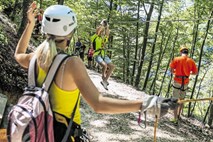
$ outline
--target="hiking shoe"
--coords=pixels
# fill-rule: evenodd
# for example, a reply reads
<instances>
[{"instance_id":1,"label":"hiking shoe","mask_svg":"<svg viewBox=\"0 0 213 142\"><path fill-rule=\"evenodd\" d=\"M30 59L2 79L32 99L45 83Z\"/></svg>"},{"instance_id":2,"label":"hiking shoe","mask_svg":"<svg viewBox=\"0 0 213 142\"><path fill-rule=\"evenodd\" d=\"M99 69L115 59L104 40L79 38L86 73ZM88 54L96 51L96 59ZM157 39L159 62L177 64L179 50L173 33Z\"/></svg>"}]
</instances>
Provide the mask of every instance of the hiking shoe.
<instances>
[{"instance_id":1,"label":"hiking shoe","mask_svg":"<svg viewBox=\"0 0 213 142\"><path fill-rule=\"evenodd\" d=\"M108 86L106 81L101 81L101 83L106 90L108 90L107 86Z\"/></svg>"},{"instance_id":2,"label":"hiking shoe","mask_svg":"<svg viewBox=\"0 0 213 142\"><path fill-rule=\"evenodd\" d=\"M146 113L152 115L158 115L156 116L161 117L167 114L170 109L173 110L178 106L177 101L177 99L166 99L162 97L156 96L148 96L148 97L144 99L142 106L142 110L140 111L144 112L148 112Z\"/></svg>"},{"instance_id":3,"label":"hiking shoe","mask_svg":"<svg viewBox=\"0 0 213 142\"><path fill-rule=\"evenodd\" d=\"M108 87L109 84L109 83L110 82L106 81Z\"/></svg>"},{"instance_id":4,"label":"hiking shoe","mask_svg":"<svg viewBox=\"0 0 213 142\"><path fill-rule=\"evenodd\" d=\"M103 82L107 82L106 83L108 87L109 83L106 79L105 77L102 77Z\"/></svg>"}]
</instances>

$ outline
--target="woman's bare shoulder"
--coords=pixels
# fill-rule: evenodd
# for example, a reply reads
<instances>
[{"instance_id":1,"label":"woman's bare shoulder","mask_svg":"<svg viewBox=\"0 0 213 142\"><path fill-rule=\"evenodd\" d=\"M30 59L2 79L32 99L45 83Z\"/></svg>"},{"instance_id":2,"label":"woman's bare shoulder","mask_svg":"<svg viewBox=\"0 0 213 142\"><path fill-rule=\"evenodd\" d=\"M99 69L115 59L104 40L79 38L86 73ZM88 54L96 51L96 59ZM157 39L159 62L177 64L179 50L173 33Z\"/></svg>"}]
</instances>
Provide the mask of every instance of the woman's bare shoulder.
<instances>
[{"instance_id":1,"label":"woman's bare shoulder","mask_svg":"<svg viewBox=\"0 0 213 142\"><path fill-rule=\"evenodd\" d=\"M79 57L75 56L70 56L72 57L69 57L67 61L67 66L68 64L69 68L74 69L72 68L76 69L80 69L85 68L85 66L81 59Z\"/></svg>"},{"instance_id":2,"label":"woman's bare shoulder","mask_svg":"<svg viewBox=\"0 0 213 142\"><path fill-rule=\"evenodd\" d=\"M70 74L74 79L75 80L87 80L88 78L88 76L85 65L81 59L79 58L81 57L71 56L73 57L69 57L69 58L66 64L67 64L67 68L66 68Z\"/></svg>"}]
</instances>

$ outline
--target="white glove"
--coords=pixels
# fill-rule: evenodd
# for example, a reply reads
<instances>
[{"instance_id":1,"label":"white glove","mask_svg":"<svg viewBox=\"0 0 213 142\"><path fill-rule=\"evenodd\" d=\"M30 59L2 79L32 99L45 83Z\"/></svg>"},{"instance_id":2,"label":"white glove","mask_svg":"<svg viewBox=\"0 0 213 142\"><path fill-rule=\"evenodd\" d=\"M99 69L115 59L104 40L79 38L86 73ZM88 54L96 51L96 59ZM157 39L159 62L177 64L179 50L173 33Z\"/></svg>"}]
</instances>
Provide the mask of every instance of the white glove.
<instances>
[{"instance_id":1,"label":"white glove","mask_svg":"<svg viewBox=\"0 0 213 142\"><path fill-rule=\"evenodd\" d=\"M154 115L158 115L156 116L161 117L167 114L167 113L169 109L174 110L178 105L177 100L178 102L178 99L172 98L167 99L162 97L156 96L148 96L148 97L144 99L141 109L142 112L147 112L147 114Z\"/></svg>"}]
</instances>

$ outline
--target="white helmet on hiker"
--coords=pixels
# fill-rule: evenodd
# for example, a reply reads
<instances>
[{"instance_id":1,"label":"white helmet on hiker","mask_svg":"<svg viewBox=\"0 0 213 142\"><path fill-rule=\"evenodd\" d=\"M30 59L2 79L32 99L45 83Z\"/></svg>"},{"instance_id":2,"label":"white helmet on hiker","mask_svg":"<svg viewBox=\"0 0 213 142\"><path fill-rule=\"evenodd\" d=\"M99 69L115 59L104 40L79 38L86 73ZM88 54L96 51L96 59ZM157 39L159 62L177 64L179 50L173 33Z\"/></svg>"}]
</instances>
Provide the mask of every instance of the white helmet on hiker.
<instances>
[{"instance_id":1,"label":"white helmet on hiker","mask_svg":"<svg viewBox=\"0 0 213 142\"><path fill-rule=\"evenodd\" d=\"M100 24L104 26L104 27L108 26L108 23L106 19L103 19Z\"/></svg>"},{"instance_id":2,"label":"white helmet on hiker","mask_svg":"<svg viewBox=\"0 0 213 142\"><path fill-rule=\"evenodd\" d=\"M45 11L43 15L41 31L42 31L42 33L54 35L59 36L65 36L69 34L73 31L74 31L77 26L77 20L76 15L72 10L72 9L67 6L61 5L55 5L48 7Z\"/></svg>"}]
</instances>

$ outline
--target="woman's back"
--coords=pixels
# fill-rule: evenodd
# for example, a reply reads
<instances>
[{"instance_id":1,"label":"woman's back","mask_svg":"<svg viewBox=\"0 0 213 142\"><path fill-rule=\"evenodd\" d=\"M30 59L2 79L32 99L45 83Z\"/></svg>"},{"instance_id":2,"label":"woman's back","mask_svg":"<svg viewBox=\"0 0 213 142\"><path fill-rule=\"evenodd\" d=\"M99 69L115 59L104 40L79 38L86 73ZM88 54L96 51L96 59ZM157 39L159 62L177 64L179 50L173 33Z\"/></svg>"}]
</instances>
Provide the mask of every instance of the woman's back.
<instances>
[{"instance_id":1,"label":"woman's back","mask_svg":"<svg viewBox=\"0 0 213 142\"><path fill-rule=\"evenodd\" d=\"M68 118L70 118L73 108L74 110L75 103L77 100L80 92L78 88L77 89L75 85L69 85L71 84L66 82L73 82L69 74L71 73L67 70L69 69L66 67L69 60L72 60L72 57L71 57L66 60L63 63L59 69L55 77L55 79L50 88L49 95L50 93L50 101L52 105L52 110L57 113L61 114L67 117ZM40 86L42 86L42 82L43 83L47 73L40 67L38 67L37 76L37 84ZM75 115L74 120L77 124L80 124L81 122L79 107L79 105L78 104ZM70 84L66 86L65 83Z\"/></svg>"}]
</instances>

